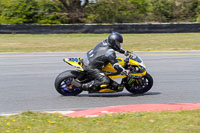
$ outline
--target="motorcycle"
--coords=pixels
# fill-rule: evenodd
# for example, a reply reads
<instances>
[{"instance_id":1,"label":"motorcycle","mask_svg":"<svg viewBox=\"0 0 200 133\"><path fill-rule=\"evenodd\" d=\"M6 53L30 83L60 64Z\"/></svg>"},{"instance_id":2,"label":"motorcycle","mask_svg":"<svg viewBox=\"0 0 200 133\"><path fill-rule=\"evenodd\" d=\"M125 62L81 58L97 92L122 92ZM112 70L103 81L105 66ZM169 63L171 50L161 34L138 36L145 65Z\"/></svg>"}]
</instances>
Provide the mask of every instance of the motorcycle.
<instances>
[{"instance_id":1,"label":"motorcycle","mask_svg":"<svg viewBox=\"0 0 200 133\"><path fill-rule=\"evenodd\" d=\"M103 84L93 90L88 90L89 93L114 93L123 91L124 88L126 88L128 92L135 94L142 94L148 91L152 88L153 84L153 79L152 77L147 71L143 61L140 57L133 53L132 53L124 59L119 57L116 58L118 62L118 63L122 64L120 65L125 68L128 72L126 75L121 75L114 69L110 63L103 67L102 70L111 80L110 84L108 85ZM82 83L86 83L94 79L83 69L83 65L82 58L78 57L73 57L75 58L67 58L63 59L64 61L65 62L74 67L75 67L76 70L68 70L61 73L56 77L55 82L55 87L58 93L62 94L64 96L75 96L81 93L83 90L82 88L74 86L71 83L72 80L75 79L79 80ZM120 79L118 78L122 79L120 84L113 80L111 79Z\"/></svg>"}]
</instances>

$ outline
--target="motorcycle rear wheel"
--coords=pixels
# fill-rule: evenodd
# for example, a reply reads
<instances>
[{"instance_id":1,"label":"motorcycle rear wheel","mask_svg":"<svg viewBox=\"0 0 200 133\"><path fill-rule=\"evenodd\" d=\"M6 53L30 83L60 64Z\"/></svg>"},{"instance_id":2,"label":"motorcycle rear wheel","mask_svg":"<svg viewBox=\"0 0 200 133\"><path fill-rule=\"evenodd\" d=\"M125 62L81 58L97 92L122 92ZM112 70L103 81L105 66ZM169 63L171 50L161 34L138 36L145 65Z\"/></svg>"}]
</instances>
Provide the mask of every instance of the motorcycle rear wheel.
<instances>
[{"instance_id":1,"label":"motorcycle rear wheel","mask_svg":"<svg viewBox=\"0 0 200 133\"><path fill-rule=\"evenodd\" d=\"M58 93L59 93L64 96L75 96L81 93L83 90L80 88L75 87L71 85L70 81L74 78L75 78L75 75L72 74L71 71L67 71L63 72L56 77L55 83L55 87Z\"/></svg>"},{"instance_id":2,"label":"motorcycle rear wheel","mask_svg":"<svg viewBox=\"0 0 200 133\"><path fill-rule=\"evenodd\" d=\"M143 94L151 89L153 85L153 80L152 76L148 73L146 73L146 75L139 79L135 79L135 81L130 84L126 83L128 84L125 84L125 87L127 90L128 91L131 93L136 94Z\"/></svg>"}]
</instances>

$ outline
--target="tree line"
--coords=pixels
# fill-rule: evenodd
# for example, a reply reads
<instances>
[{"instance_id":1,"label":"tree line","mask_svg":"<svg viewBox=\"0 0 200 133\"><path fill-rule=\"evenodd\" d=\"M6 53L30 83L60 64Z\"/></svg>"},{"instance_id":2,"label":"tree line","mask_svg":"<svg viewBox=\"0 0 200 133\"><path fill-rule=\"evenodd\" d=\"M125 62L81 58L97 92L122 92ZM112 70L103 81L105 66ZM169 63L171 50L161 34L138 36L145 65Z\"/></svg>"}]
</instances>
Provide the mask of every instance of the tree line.
<instances>
[{"instance_id":1,"label":"tree line","mask_svg":"<svg viewBox=\"0 0 200 133\"><path fill-rule=\"evenodd\" d=\"M0 0L0 24L62 24L85 23L135 23L158 22L167 22L171 23L176 22L200 22L200 0L96 0L96 3L91 3L87 0L82 1L80 0Z\"/></svg>"}]
</instances>

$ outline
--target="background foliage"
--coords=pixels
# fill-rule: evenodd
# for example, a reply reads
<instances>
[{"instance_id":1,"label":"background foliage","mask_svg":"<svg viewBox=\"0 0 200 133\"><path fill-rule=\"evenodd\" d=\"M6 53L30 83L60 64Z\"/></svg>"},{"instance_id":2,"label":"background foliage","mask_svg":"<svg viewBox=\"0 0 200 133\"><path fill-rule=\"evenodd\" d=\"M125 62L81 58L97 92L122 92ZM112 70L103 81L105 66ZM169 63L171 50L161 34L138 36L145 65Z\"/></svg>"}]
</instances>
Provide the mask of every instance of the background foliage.
<instances>
[{"instance_id":1,"label":"background foliage","mask_svg":"<svg viewBox=\"0 0 200 133\"><path fill-rule=\"evenodd\" d=\"M83 3L79 0L0 0L0 24L56 24L79 23L133 23L156 22L200 22L200 0L97 0L97 3L92 4L85 0L85 3Z\"/></svg>"}]
</instances>

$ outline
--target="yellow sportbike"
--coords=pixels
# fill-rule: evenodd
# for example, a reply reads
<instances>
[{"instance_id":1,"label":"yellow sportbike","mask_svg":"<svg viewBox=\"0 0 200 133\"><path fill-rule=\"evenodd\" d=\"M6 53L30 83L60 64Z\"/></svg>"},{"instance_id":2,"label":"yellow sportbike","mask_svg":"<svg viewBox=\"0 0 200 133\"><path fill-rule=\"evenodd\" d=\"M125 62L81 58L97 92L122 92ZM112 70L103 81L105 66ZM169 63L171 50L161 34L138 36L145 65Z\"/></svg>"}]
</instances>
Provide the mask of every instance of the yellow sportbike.
<instances>
[{"instance_id":1,"label":"yellow sportbike","mask_svg":"<svg viewBox=\"0 0 200 133\"><path fill-rule=\"evenodd\" d=\"M131 93L136 94L142 94L148 91L152 88L153 84L153 80L152 76L148 73L147 74L146 68L141 58L133 53L132 53L124 59L119 57L117 57L118 63L120 63L122 67L128 71L129 72L125 75L120 75L113 67L110 63L106 65L106 66L102 68L102 72L104 72L110 79L121 79L121 84L117 83L113 80L111 80L110 84L108 85L103 84L99 86L99 87L92 91L88 90L89 93L113 93L123 91L124 87L125 88ZM74 96L79 94L83 91L82 89L72 85L71 82L73 79L77 79L82 83L86 83L92 80L94 80L83 68L82 58L76 57L74 58L65 58L64 61L65 62L74 67L75 67L76 70L68 70L63 72L58 75L55 81L55 87L58 93L59 93L65 96Z\"/></svg>"}]
</instances>

